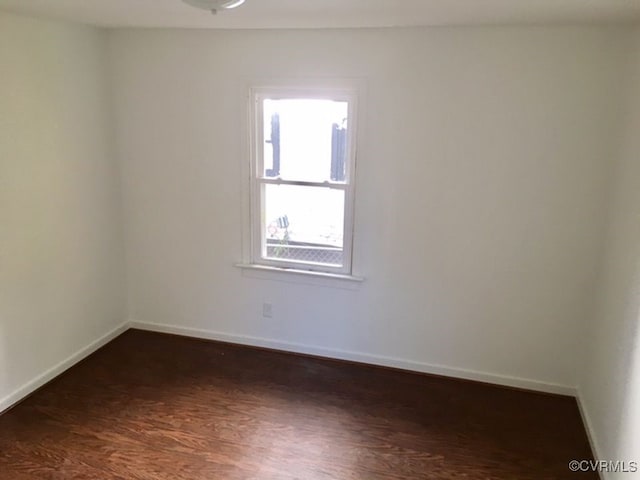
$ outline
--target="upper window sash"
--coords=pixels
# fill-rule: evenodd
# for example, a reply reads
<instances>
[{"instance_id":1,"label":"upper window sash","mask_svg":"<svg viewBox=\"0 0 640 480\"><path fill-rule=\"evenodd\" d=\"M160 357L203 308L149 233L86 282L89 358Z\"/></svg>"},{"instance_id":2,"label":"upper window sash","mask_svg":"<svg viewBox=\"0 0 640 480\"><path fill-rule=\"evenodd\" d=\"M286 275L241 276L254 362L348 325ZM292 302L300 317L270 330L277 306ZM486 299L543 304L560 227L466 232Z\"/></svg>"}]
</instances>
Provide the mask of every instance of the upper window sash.
<instances>
[{"instance_id":1,"label":"upper window sash","mask_svg":"<svg viewBox=\"0 0 640 480\"><path fill-rule=\"evenodd\" d=\"M254 137L252 146L254 159L252 163L254 178L263 179L281 177L280 172L279 151L277 156L278 160L269 166L265 165L264 154L265 135L264 130L264 100L327 100L339 102L346 102L348 106L348 122L347 133L342 141L343 145L337 147L345 149L345 157L344 173L341 178L334 178L333 174L335 165L331 165L331 171L327 178L330 183L337 183L351 184L352 180L355 157L355 134L357 126L356 121L357 93L354 88L298 88L276 87L251 88L251 95L253 99L253 122L256 127L253 133ZM265 171L272 171L273 177L264 175ZM286 178L291 181L298 180L294 178ZM277 150L280 146L278 141Z\"/></svg>"}]
</instances>

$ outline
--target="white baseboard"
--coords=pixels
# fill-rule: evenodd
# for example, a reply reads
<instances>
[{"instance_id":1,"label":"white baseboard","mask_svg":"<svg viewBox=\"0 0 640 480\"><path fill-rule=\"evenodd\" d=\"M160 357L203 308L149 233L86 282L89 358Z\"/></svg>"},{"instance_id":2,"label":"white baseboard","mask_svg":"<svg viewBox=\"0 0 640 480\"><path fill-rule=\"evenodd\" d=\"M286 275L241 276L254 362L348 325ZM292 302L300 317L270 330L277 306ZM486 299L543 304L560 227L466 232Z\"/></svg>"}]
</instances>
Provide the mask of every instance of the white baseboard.
<instances>
[{"instance_id":1,"label":"white baseboard","mask_svg":"<svg viewBox=\"0 0 640 480\"><path fill-rule=\"evenodd\" d=\"M431 364L404 359L376 355L359 352L347 351L294 343L259 337L232 334L208 330L191 328L172 325L143 322L133 320L129 322L130 328L226 342L237 344L268 348L272 349L369 364L469 380L547 393L576 396L576 391L575 387L543 382L535 380L501 375Z\"/></svg>"},{"instance_id":2,"label":"white baseboard","mask_svg":"<svg viewBox=\"0 0 640 480\"><path fill-rule=\"evenodd\" d=\"M582 399L582 394L578 386L576 396L578 407L583 424L585 428L590 446L595 460L599 460L603 458L600 455L602 451L599 447L591 419L587 409ZM607 472L599 472L600 478L606 480L609 475Z\"/></svg>"},{"instance_id":3,"label":"white baseboard","mask_svg":"<svg viewBox=\"0 0 640 480\"><path fill-rule=\"evenodd\" d=\"M26 383L10 394L0 399L0 414L29 395L42 386L109 342L129 328L128 321L123 323L93 342L73 354L67 358L30 381Z\"/></svg>"},{"instance_id":4,"label":"white baseboard","mask_svg":"<svg viewBox=\"0 0 640 480\"><path fill-rule=\"evenodd\" d=\"M246 345L349 361L457 378L547 393L576 396L576 391L574 387L528 379L431 364L404 359L288 342L272 339L170 325L135 321L123 323L93 342L4 397L0 399L0 413L4 411L21 400L130 328L220 341L242 345ZM591 423L578 395L578 403L595 456L598 451L591 428Z\"/></svg>"}]
</instances>

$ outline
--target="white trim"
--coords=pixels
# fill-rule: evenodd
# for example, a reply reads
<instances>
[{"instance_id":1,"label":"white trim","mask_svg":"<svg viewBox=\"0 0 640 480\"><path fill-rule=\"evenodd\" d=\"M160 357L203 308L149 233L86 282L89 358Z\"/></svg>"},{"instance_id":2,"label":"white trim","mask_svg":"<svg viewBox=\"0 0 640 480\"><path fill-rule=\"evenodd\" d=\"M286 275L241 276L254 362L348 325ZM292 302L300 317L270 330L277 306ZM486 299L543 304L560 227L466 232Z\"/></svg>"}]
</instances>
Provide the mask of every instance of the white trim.
<instances>
[{"instance_id":1,"label":"white trim","mask_svg":"<svg viewBox=\"0 0 640 480\"><path fill-rule=\"evenodd\" d=\"M588 440L595 460L600 460L602 451L599 447L593 426L593 422L592 422L585 404L582 399L583 395L579 387L576 387L576 398L580 415L587 434ZM608 472L599 472L600 478L607 479L608 477Z\"/></svg>"},{"instance_id":2,"label":"white trim","mask_svg":"<svg viewBox=\"0 0 640 480\"><path fill-rule=\"evenodd\" d=\"M578 390L574 387L528 379L431 364L411 360L302 344L252 336L232 334L209 330L146 322L132 320L121 324L101 337L20 387L0 400L0 414L41 387L126 331L130 328L226 342L242 345L261 347L288 352L298 353L388 367L455 378L464 379L534 391L577 397L578 406L595 458L599 458L599 449L589 416Z\"/></svg>"},{"instance_id":3,"label":"white trim","mask_svg":"<svg viewBox=\"0 0 640 480\"><path fill-rule=\"evenodd\" d=\"M22 400L35 391L82 360L126 331L129 327L128 322L124 322L96 340L76 352L67 358L26 383L14 391L0 400L0 414Z\"/></svg>"},{"instance_id":4,"label":"white trim","mask_svg":"<svg viewBox=\"0 0 640 480\"><path fill-rule=\"evenodd\" d=\"M303 270L292 268L278 267L269 265L237 263L235 266L239 268L263 271L277 272L297 274L318 277L359 282L366 280L362 277L344 274L340 274L309 270Z\"/></svg>"},{"instance_id":5,"label":"white trim","mask_svg":"<svg viewBox=\"0 0 640 480\"><path fill-rule=\"evenodd\" d=\"M133 320L129 322L129 327L143 330L213 340L243 345L268 348L287 352L291 352L394 368L455 378L477 381L492 384L548 393L565 395L575 397L577 392L575 387L516 377L432 364L399 358L383 356L359 352L342 350L245 335L240 335L173 325L143 322Z\"/></svg>"},{"instance_id":6,"label":"white trim","mask_svg":"<svg viewBox=\"0 0 640 480\"><path fill-rule=\"evenodd\" d=\"M274 178L268 177L259 177L258 181L263 184L278 185L305 186L310 187L327 188L343 190L347 190L349 186L347 183L324 181L320 182L314 181L292 180L283 179L279 176Z\"/></svg>"}]
</instances>

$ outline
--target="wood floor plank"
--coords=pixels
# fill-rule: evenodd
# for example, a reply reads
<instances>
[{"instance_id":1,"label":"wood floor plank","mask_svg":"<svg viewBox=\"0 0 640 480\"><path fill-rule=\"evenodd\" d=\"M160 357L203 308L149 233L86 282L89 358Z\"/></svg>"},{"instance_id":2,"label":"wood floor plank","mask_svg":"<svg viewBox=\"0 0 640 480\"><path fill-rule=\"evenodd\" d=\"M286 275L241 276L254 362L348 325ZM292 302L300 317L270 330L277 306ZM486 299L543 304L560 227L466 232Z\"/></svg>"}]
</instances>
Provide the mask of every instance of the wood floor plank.
<instances>
[{"instance_id":1,"label":"wood floor plank","mask_svg":"<svg viewBox=\"0 0 640 480\"><path fill-rule=\"evenodd\" d=\"M130 330L0 417L0 479L190 480L401 480L413 479L534 480L598 478L594 473L569 473L569 460L593 458L574 398L541 394L470 382L134 330Z\"/></svg>"}]
</instances>

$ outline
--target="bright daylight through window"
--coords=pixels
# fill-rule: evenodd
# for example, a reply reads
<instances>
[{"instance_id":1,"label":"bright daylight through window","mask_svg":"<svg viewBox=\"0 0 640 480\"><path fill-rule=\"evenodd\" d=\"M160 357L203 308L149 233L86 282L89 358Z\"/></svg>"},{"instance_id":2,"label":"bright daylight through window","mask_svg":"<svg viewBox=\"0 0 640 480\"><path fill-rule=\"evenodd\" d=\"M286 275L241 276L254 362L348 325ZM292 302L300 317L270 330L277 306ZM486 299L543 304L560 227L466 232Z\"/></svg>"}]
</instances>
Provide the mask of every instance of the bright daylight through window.
<instances>
[{"instance_id":1,"label":"bright daylight through window","mask_svg":"<svg viewBox=\"0 0 640 480\"><path fill-rule=\"evenodd\" d=\"M252 166L252 263L271 266L334 273L351 274L351 261L353 218L353 198L355 97L351 92L341 91L297 91L279 89L275 90L255 90L253 96L254 144Z\"/></svg>"}]
</instances>

